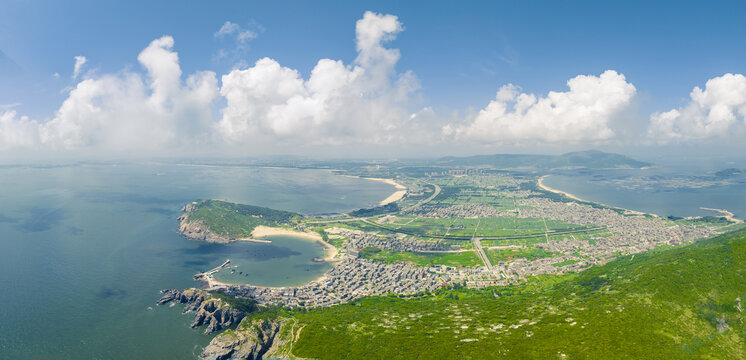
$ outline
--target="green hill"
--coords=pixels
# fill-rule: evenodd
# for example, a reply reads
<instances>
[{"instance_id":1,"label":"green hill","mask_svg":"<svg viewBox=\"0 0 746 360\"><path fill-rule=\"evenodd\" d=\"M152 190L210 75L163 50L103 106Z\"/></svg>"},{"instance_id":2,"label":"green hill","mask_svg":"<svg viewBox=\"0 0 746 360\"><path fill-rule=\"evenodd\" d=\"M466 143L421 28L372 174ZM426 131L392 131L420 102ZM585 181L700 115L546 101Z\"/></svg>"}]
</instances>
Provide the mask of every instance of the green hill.
<instances>
[{"instance_id":1,"label":"green hill","mask_svg":"<svg viewBox=\"0 0 746 360\"><path fill-rule=\"evenodd\" d=\"M296 213L256 206L232 203L219 200L203 200L190 203L184 209L184 214L179 217L180 223L180 232L187 237L210 241L225 242L238 238L249 236L256 226L283 226L296 219L300 219L302 215Z\"/></svg>"},{"instance_id":2,"label":"green hill","mask_svg":"<svg viewBox=\"0 0 746 360\"><path fill-rule=\"evenodd\" d=\"M740 300L746 300L746 231L739 231L679 248L625 257L580 273L536 278L518 286L477 290L445 290L435 295L412 299L389 297L365 298L349 304L294 314L303 330L292 348L294 355L306 358L333 359L424 359L447 358L472 359L500 358L638 359L680 359L697 358L746 359L746 334Z\"/></svg>"}]
</instances>

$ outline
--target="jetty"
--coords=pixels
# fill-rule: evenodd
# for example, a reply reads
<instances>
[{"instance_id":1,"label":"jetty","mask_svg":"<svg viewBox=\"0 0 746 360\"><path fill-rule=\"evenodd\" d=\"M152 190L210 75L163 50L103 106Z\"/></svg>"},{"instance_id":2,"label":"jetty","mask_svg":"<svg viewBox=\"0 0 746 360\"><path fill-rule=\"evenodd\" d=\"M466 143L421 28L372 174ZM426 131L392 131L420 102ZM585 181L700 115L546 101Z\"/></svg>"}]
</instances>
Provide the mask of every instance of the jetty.
<instances>
[{"instance_id":1,"label":"jetty","mask_svg":"<svg viewBox=\"0 0 746 360\"><path fill-rule=\"evenodd\" d=\"M216 289L227 285L221 282L220 282L213 278L214 274L228 267L231 262L228 258L224 263L208 271L195 274L192 278L197 281L201 281L207 283L207 289Z\"/></svg>"}]
</instances>

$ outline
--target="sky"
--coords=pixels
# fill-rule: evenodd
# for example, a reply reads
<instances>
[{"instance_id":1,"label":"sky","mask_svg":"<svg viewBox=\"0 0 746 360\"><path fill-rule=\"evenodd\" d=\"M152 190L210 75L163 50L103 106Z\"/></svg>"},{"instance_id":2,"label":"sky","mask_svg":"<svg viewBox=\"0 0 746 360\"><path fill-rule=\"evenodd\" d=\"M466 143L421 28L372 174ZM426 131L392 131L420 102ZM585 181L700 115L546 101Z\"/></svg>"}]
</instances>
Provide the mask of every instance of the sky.
<instances>
[{"instance_id":1,"label":"sky","mask_svg":"<svg viewBox=\"0 0 746 360\"><path fill-rule=\"evenodd\" d=\"M48 2L3 0L0 13L0 158L13 160L28 157L206 156L247 157L278 154L332 157L393 157L512 153L554 153L591 148L632 154L746 152L741 139L746 133L746 48L739 45L746 35L742 19L746 4L735 2L463 1L354 1L134 1L114 3L87 1Z\"/></svg>"}]
</instances>

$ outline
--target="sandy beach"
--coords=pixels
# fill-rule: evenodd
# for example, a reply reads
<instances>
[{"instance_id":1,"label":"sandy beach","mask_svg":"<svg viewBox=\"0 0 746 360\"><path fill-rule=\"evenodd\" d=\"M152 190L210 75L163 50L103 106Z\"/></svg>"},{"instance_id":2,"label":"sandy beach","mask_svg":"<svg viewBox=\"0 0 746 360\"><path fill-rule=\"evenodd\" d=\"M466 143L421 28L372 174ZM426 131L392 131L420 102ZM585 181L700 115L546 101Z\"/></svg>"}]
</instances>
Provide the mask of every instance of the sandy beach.
<instances>
[{"instance_id":1,"label":"sandy beach","mask_svg":"<svg viewBox=\"0 0 746 360\"><path fill-rule=\"evenodd\" d=\"M383 200L379 203L379 206L387 205L388 204L397 201L401 199L406 195L407 191L406 187L396 182L394 179L378 178L360 177L363 179L382 182L396 187L397 191L392 194L388 197Z\"/></svg>"},{"instance_id":2,"label":"sandy beach","mask_svg":"<svg viewBox=\"0 0 746 360\"><path fill-rule=\"evenodd\" d=\"M283 228L260 226L255 227L249 238L237 239L241 241L246 241L272 243L271 241L262 238L274 236L289 236L302 238L315 241L324 247L325 257L320 260L327 262L333 262L341 260L335 258L339 252L337 248L330 244L324 241L320 234L311 232L306 232ZM204 272L196 275L199 281L206 283L206 288L210 290L238 285L219 281L212 276L207 276ZM310 282L322 281L325 278L326 274L323 274ZM291 287L267 287L270 288L293 288Z\"/></svg>"},{"instance_id":3,"label":"sandy beach","mask_svg":"<svg viewBox=\"0 0 746 360\"><path fill-rule=\"evenodd\" d=\"M321 244L325 249L325 256L322 261L335 261L335 258L338 253L338 249L332 245L324 241L320 234L313 232L306 232L283 228L269 227L259 225L251 232L252 238L263 238L271 236L289 236L302 238L315 241Z\"/></svg>"},{"instance_id":4,"label":"sandy beach","mask_svg":"<svg viewBox=\"0 0 746 360\"><path fill-rule=\"evenodd\" d=\"M548 191L554 193L561 194L571 199L578 201L585 202L589 202L570 193L562 191L557 189L551 188L543 184L543 180L549 175L545 175L540 177L539 178L537 182L538 187L546 191Z\"/></svg>"},{"instance_id":5,"label":"sandy beach","mask_svg":"<svg viewBox=\"0 0 746 360\"><path fill-rule=\"evenodd\" d=\"M723 217L728 220L738 224L743 223L744 221L735 217L735 215L731 212L727 210L722 209L708 208L704 207L700 207L701 210L711 211L719 213Z\"/></svg>"}]
</instances>

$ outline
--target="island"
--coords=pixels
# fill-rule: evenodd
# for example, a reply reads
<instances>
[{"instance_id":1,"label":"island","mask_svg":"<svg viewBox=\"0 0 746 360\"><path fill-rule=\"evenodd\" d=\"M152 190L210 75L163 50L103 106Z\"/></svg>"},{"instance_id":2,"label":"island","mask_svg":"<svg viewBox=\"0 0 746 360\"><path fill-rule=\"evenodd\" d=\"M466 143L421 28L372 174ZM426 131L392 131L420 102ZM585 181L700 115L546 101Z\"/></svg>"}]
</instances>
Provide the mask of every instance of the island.
<instances>
[{"instance_id":1,"label":"island","mask_svg":"<svg viewBox=\"0 0 746 360\"><path fill-rule=\"evenodd\" d=\"M548 172L498 169L471 165L459 168L428 163L420 166L356 167L345 170L350 175L372 178L389 178L407 189L404 195L394 202L333 217L317 217L217 200L198 201L187 205L179 221L182 234L196 240L224 242L260 238L256 230L267 228L316 236L335 250L333 267L322 278L298 287L261 287L248 284L233 285L208 282L202 289L167 289L158 304L185 303L184 311L196 314L194 326L207 324L205 332L220 332L202 352L202 359L316 358L321 359L358 358L405 359L413 356L467 358L499 357L516 358L578 357L603 358L611 352L633 358L678 358L715 351L736 358L744 353L741 298L746 292L746 226L730 214L720 216L673 218L597 204L543 185L541 180ZM545 164L575 164L568 160L547 158ZM592 154L593 165L602 166L597 153ZM627 161L623 164L645 167L651 164ZM602 157L618 161L620 157Z\"/></svg>"}]
</instances>

